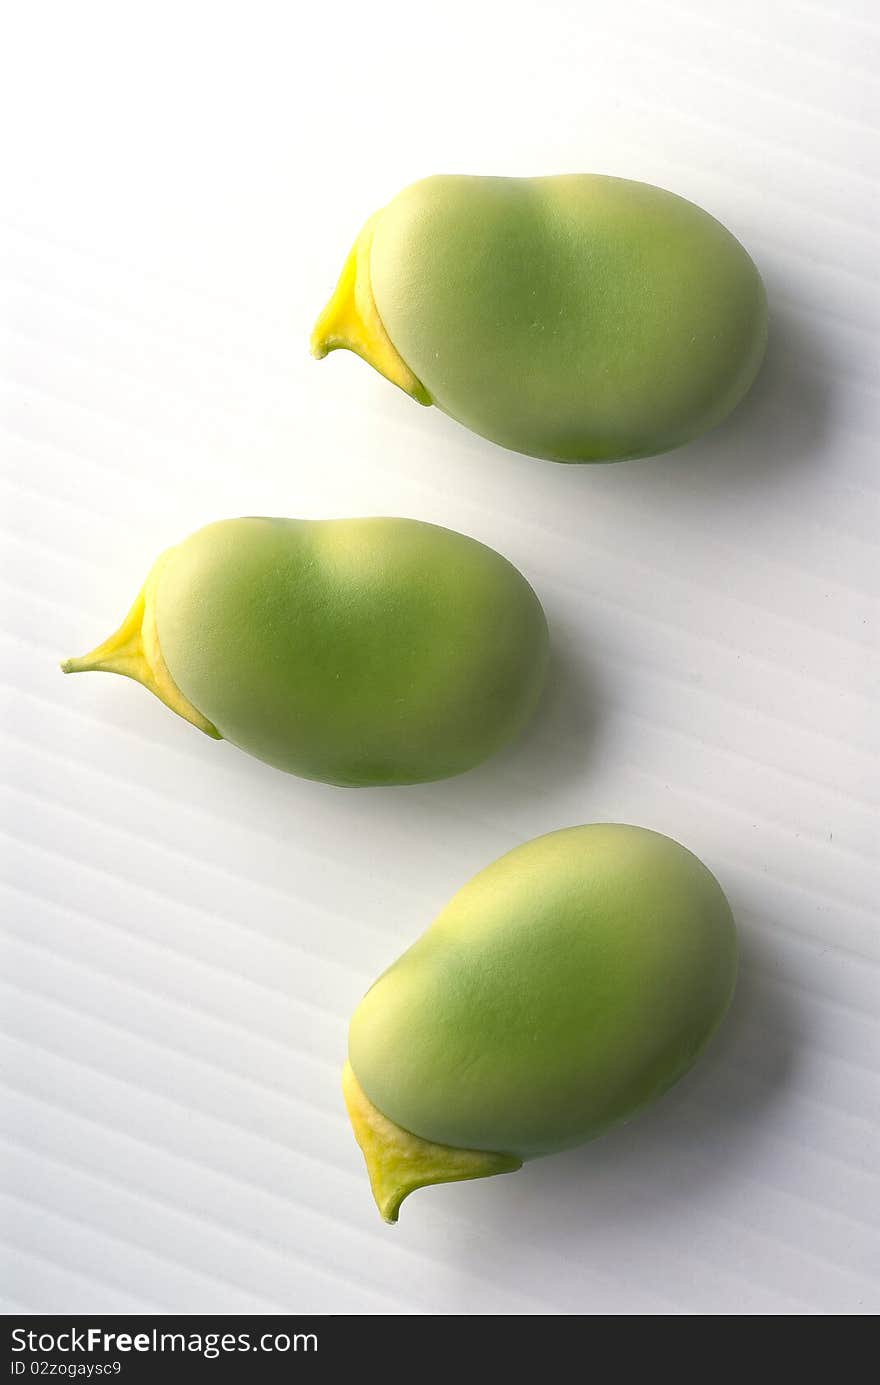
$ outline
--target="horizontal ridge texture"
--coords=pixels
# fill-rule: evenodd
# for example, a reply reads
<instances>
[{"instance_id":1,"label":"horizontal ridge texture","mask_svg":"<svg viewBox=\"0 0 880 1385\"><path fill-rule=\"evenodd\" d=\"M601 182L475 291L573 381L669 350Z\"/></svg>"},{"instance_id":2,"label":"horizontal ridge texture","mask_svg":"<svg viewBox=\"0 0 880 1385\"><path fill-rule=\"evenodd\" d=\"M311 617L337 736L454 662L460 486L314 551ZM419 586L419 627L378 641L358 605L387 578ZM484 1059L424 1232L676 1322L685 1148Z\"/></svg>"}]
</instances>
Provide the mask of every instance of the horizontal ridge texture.
<instances>
[{"instance_id":1,"label":"horizontal ridge texture","mask_svg":"<svg viewBox=\"0 0 880 1385\"><path fill-rule=\"evenodd\" d=\"M0 1304L7 1313L92 1312L576 1315L863 1315L880 1309L880 934L878 923L880 484L879 26L873 4L552 0L537 8L447 0L442 25L398 0L363 6L115 7L19 7L0 64L0 117L18 134L0 169L0 761ZM732 1013L699 1067L655 1108L593 1145L498 1180L433 1189L412 1198L393 1231L379 1223L338 1090L348 1017L362 993L474 871L517 843L559 826L594 820L638 821L685 841L720 876L742 928L743 972ZM603 171L663 184L707 207L745 242L765 275L773 320L767 362L751 396L717 432L670 456L618 467L564 468L505 453L405 398L351 357L312 362L307 335L360 223L402 185L428 172L544 173ZM286 777L200 735L122 678L61 679L57 661L95 644L120 621L156 553L207 520L238 514L408 514L465 530L509 555L540 592L553 630L550 685L534 723L519 743L464 778L414 789L347 792Z\"/></svg>"}]
</instances>

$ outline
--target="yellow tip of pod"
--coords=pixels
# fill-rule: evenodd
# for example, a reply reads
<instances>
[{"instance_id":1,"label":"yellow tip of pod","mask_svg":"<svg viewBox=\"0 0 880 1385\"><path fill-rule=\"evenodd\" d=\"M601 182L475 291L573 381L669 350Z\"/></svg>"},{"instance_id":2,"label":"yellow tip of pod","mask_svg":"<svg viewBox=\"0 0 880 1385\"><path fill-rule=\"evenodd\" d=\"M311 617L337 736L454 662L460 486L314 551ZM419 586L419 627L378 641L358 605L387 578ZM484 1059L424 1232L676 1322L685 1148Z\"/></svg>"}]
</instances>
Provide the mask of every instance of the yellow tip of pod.
<instances>
[{"instance_id":1,"label":"yellow tip of pod","mask_svg":"<svg viewBox=\"0 0 880 1385\"><path fill-rule=\"evenodd\" d=\"M376 213L365 224L346 261L333 295L317 321L311 337L311 352L318 360L335 349L352 350L385 377L423 405L432 405L431 396L400 356L386 332L373 297L370 276L370 256L375 225L380 214Z\"/></svg>"},{"instance_id":2,"label":"yellow tip of pod","mask_svg":"<svg viewBox=\"0 0 880 1385\"><path fill-rule=\"evenodd\" d=\"M117 631L87 655L62 661L61 668L65 674L92 671L110 672L131 678L144 686L176 713L213 738L222 739L221 733L189 702L177 686L166 666L157 635L155 608L155 594L161 569L169 553L165 553L157 561L124 621Z\"/></svg>"},{"instance_id":3,"label":"yellow tip of pod","mask_svg":"<svg viewBox=\"0 0 880 1385\"><path fill-rule=\"evenodd\" d=\"M410 1193L428 1185L474 1179L515 1171L521 1167L522 1161L516 1156L455 1148L426 1141L401 1128L378 1111L362 1090L350 1064L346 1061L342 1078L343 1094L356 1139L364 1155L373 1194L383 1220L389 1224L397 1222L400 1205Z\"/></svg>"}]
</instances>

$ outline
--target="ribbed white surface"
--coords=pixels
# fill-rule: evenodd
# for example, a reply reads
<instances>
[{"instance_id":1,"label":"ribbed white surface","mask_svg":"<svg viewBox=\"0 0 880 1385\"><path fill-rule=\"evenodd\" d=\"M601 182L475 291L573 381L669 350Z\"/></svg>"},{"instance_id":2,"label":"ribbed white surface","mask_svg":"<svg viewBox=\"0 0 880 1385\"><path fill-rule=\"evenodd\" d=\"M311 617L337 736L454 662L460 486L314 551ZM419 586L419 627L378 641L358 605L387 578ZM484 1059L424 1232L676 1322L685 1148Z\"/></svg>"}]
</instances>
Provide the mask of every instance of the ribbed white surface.
<instances>
[{"instance_id":1,"label":"ribbed white surface","mask_svg":"<svg viewBox=\"0 0 880 1385\"><path fill-rule=\"evenodd\" d=\"M449 0L439 9L406 3L95 5L21 5L0 55L0 125L8 141L0 183L3 697L2 1205L0 1294L8 1311L328 1312L362 1314L867 1314L880 1308L878 802L878 322L878 19L872 0L809 3L550 0L539 6ZM595 1145L505 1178L418 1194L393 1231L378 1221L337 1090L348 1015L369 983L476 869L521 840L561 825L605 818L641 822L681 838L719 874L743 928L744 974L731 1019L698 1070L654 1110ZM774 323L767 365L750 399L718 433L669 457L619 467L563 468L502 453L395 391L351 356L312 363L306 337L361 220L405 183L430 171L532 172L607 171L663 184L705 205L745 240L766 276ZM530 734L491 764L457 781L409 790L343 792L285 777L205 738L119 678L61 679L56 660L92 645L120 619L157 552L207 520L240 514L409 514L458 527L501 549L534 581L552 622L554 653L549 692Z\"/></svg>"}]
</instances>

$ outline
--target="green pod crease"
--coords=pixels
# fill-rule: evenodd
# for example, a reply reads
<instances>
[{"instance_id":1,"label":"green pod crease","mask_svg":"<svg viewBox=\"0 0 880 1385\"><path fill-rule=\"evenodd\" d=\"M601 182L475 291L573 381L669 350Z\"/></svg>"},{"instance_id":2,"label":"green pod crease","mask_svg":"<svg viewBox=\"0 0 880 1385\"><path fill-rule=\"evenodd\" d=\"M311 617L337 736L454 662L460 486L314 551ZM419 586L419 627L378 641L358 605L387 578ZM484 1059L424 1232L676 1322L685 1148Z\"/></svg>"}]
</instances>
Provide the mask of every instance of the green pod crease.
<instances>
[{"instance_id":1,"label":"green pod crease","mask_svg":"<svg viewBox=\"0 0 880 1385\"><path fill-rule=\"evenodd\" d=\"M676 842L646 829L614 823L564 829L523 844L478 874L451 900L432 925L371 987L352 1017L343 1085L355 1135L363 1151L377 1204L385 1220L395 1220L402 1200L418 1187L513 1171L522 1163L589 1141L656 1099L689 1069L720 1022L732 996L737 966L737 942L730 908L717 881L700 861Z\"/></svg>"},{"instance_id":2,"label":"green pod crease","mask_svg":"<svg viewBox=\"0 0 880 1385\"><path fill-rule=\"evenodd\" d=\"M767 304L759 273L743 246L718 221L689 201L648 184L598 175L504 178L440 175L412 184L368 220L347 261L335 292L315 326L311 350L319 358L338 348L350 348L421 403L432 403L468 428L511 450L563 462L611 461L657 454L686 443L721 422L747 392L759 368L767 340Z\"/></svg>"},{"instance_id":3,"label":"green pod crease","mask_svg":"<svg viewBox=\"0 0 880 1385\"><path fill-rule=\"evenodd\" d=\"M521 731L537 705L546 669L548 634L542 606L524 577L502 556L471 538L427 523L393 518L314 521L244 517L210 525L161 555L120 630L88 655L63 663L64 672L110 671L135 679L198 728L290 773L339 785L362 786L424 782L462 773L487 758Z\"/></svg>"}]
</instances>

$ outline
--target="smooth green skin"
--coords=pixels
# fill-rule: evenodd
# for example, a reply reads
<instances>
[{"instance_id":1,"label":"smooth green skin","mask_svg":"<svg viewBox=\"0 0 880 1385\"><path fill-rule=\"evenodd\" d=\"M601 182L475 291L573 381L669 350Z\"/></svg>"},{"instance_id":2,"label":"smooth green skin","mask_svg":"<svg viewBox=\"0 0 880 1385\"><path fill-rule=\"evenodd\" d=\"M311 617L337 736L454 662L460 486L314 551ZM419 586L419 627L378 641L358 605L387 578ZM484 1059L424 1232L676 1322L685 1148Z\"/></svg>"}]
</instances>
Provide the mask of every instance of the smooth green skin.
<instances>
[{"instance_id":1,"label":"smooth green skin","mask_svg":"<svg viewBox=\"0 0 880 1385\"><path fill-rule=\"evenodd\" d=\"M349 1060L365 1094L385 1116L419 1137L445 1145L534 1157L587 1141L662 1093L688 1069L725 1012L735 983L737 946L732 914L717 881L695 857L672 840L644 829L619 824L569 828L530 841L489 866L463 887L424 935L373 985L351 1020Z\"/></svg>"},{"instance_id":2,"label":"smooth green skin","mask_svg":"<svg viewBox=\"0 0 880 1385\"><path fill-rule=\"evenodd\" d=\"M313 521L246 517L207 526L172 551L158 581L156 613L159 642L170 674L186 697L227 739L262 760L300 776L348 786L413 783L459 774L482 761L520 731L535 707L544 678L548 629L539 601L522 575L498 553L470 538L431 524L394 518Z\"/></svg>"},{"instance_id":3,"label":"smooth green skin","mask_svg":"<svg viewBox=\"0 0 880 1385\"><path fill-rule=\"evenodd\" d=\"M564 462L615 460L660 453L686 442L719 423L746 393L759 367L766 344L767 303L759 274L745 250L721 224L692 203L650 185L595 174L530 179L436 176L406 187L379 215L369 260L372 291L380 317L398 353L444 411L470 429L514 451Z\"/></svg>"}]
</instances>

